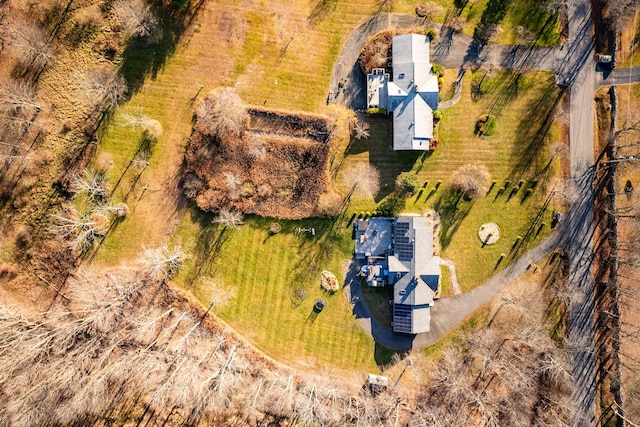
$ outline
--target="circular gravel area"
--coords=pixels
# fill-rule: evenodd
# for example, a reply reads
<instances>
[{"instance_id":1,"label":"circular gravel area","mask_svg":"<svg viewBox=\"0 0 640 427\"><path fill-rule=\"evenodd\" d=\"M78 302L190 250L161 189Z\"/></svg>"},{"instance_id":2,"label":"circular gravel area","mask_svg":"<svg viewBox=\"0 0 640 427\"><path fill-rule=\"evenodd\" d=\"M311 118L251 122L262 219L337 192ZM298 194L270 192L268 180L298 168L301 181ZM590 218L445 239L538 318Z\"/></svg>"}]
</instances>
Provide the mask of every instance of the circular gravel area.
<instances>
[{"instance_id":1,"label":"circular gravel area","mask_svg":"<svg viewBox=\"0 0 640 427\"><path fill-rule=\"evenodd\" d=\"M496 243L500 237L500 228L496 223L492 222L488 222L483 224L482 224L478 232L478 236L483 243L488 245Z\"/></svg>"}]
</instances>

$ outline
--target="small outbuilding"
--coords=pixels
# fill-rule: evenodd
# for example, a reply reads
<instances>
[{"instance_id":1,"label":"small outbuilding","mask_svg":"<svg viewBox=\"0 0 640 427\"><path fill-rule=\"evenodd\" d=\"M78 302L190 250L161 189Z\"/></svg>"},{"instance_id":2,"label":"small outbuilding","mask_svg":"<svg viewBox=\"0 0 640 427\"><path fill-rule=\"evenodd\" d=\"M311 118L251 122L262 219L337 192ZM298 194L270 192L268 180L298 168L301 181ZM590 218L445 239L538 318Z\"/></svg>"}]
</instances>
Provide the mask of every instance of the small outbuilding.
<instances>
[{"instance_id":1,"label":"small outbuilding","mask_svg":"<svg viewBox=\"0 0 640 427\"><path fill-rule=\"evenodd\" d=\"M384 376L380 376L372 374L369 374L365 383L363 389L367 391L373 395L377 395L387 390L388 384L388 378Z\"/></svg>"}]
</instances>

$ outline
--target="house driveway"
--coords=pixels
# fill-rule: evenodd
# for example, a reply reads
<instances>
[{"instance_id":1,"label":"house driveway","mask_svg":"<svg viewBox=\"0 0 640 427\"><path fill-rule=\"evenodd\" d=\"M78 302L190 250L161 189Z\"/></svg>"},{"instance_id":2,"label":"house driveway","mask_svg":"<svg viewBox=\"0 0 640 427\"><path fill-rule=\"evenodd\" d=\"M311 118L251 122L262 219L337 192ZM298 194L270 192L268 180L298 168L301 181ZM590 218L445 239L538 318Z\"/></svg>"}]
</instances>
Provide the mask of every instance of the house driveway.
<instances>
[{"instance_id":1,"label":"house driveway","mask_svg":"<svg viewBox=\"0 0 640 427\"><path fill-rule=\"evenodd\" d=\"M351 109L366 109L366 93L365 76L356 62L362 46L369 37L385 29L400 28L409 28L413 26L424 26L436 29L438 37L431 45L431 61L452 69L463 69L464 65L488 62L499 68L520 69L536 69L560 72L564 64L565 53L562 47L532 47L508 45L484 44L467 35L456 32L449 28L413 15L380 13L367 20L354 30L345 43L334 67L329 90L334 94L333 102ZM344 90L338 91L338 85L341 81L345 83Z\"/></svg>"},{"instance_id":2,"label":"house driveway","mask_svg":"<svg viewBox=\"0 0 640 427\"><path fill-rule=\"evenodd\" d=\"M478 287L469 292L451 297L437 300L432 308L431 317L431 332L412 335L393 332L384 328L376 322L365 302L359 278L357 274L361 264L356 261L351 261L345 279L345 283L352 306L352 312L356 319L364 330L373 337L376 342L390 348L398 350L406 350L422 348L432 344L489 301L509 284L526 272L532 262L537 263L541 261L562 242L564 227L560 226L557 230L538 245L522 256L510 265Z\"/></svg>"}]
</instances>

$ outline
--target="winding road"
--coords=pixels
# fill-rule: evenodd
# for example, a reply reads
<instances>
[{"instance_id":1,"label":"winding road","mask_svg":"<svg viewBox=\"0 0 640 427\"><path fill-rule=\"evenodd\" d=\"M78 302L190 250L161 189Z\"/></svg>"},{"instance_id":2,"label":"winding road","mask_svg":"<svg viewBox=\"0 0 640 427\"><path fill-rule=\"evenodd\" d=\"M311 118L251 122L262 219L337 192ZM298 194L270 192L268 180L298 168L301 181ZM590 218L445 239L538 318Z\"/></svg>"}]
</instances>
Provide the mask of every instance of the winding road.
<instances>
[{"instance_id":1,"label":"winding road","mask_svg":"<svg viewBox=\"0 0 640 427\"><path fill-rule=\"evenodd\" d=\"M365 77L356 62L362 45L369 36L385 29L426 25L437 29L440 38L431 47L432 60L449 68L460 69L459 82L467 65L489 63L498 68L515 69L537 69L554 71L558 85L570 88L570 151L571 179L575 181L580 191L580 196L556 231L536 247L474 290L467 293L439 300L432 308L431 332L417 335L398 334L382 328L373 318L364 300L357 276L358 266L353 262L345 281L348 286L355 316L365 331L372 335L376 342L391 348L403 350L425 347L439 339L526 271L530 262L539 262L557 247L565 247L570 255L569 289L570 293L568 338L570 343L574 384L571 406L571 426L596 426L596 361L594 345L595 341L595 286L592 265L593 258L594 208L593 176L594 172L594 124L593 93L599 86L640 82L640 67L617 69L611 72L597 70L594 51L590 0L568 0L568 40L563 46L548 48L486 44L442 26L413 16L393 14L379 14L366 21L355 30L345 44L332 76L331 89L337 94L338 81L347 81L345 89L334 101L340 104L355 109L365 108Z\"/></svg>"}]
</instances>

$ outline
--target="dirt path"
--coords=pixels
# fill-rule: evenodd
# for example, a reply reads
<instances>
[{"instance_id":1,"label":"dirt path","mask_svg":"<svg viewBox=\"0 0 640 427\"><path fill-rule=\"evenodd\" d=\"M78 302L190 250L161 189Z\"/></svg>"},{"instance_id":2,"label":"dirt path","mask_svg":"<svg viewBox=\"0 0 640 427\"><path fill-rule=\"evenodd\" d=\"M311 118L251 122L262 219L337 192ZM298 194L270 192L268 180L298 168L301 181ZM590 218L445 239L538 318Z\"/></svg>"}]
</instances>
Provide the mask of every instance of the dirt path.
<instances>
[{"instance_id":1,"label":"dirt path","mask_svg":"<svg viewBox=\"0 0 640 427\"><path fill-rule=\"evenodd\" d=\"M450 260L444 258L440 258L440 264L446 267L449 271L452 283L454 290L454 294L456 295L463 294L458 280L456 271L454 263Z\"/></svg>"}]
</instances>

